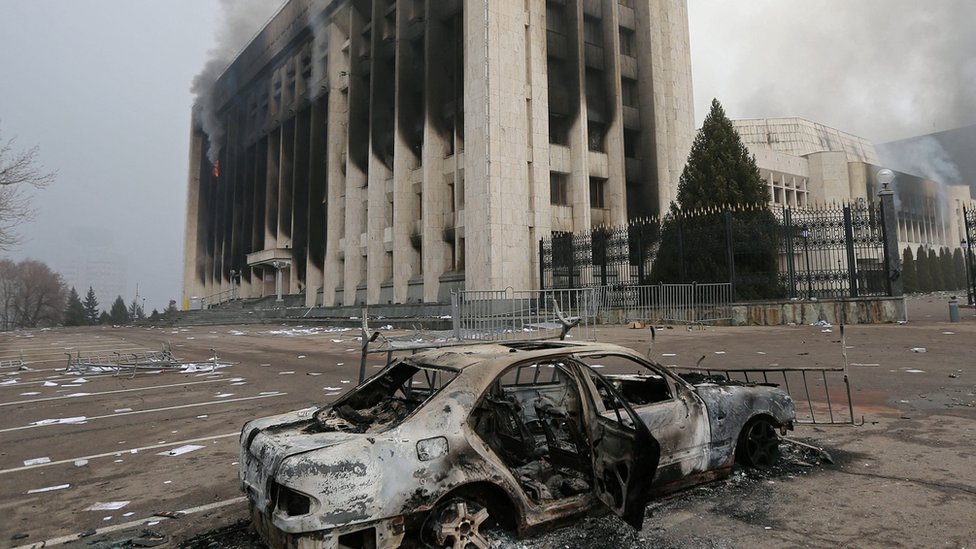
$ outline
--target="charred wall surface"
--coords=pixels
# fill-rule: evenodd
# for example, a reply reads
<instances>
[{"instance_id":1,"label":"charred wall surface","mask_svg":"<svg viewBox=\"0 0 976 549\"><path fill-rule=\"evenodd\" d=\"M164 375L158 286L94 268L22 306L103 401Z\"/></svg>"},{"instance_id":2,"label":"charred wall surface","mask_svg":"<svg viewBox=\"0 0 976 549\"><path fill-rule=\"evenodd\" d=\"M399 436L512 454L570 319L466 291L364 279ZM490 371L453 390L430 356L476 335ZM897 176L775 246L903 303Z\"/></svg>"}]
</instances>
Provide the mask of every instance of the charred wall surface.
<instances>
[{"instance_id":1,"label":"charred wall surface","mask_svg":"<svg viewBox=\"0 0 976 549\"><path fill-rule=\"evenodd\" d=\"M286 4L216 81L208 100L194 110L189 183L184 298L201 297L208 300L275 295L277 282L285 294L305 294L308 306L446 301L452 289L532 288L538 285L537 242L554 230L582 230L598 224L622 224L630 217L657 212L678 182L674 167L682 164L692 137L691 84L684 0L528 0L521 2L442 0L293 0ZM201 120L218 120L217 128L205 134Z\"/></svg>"}]
</instances>

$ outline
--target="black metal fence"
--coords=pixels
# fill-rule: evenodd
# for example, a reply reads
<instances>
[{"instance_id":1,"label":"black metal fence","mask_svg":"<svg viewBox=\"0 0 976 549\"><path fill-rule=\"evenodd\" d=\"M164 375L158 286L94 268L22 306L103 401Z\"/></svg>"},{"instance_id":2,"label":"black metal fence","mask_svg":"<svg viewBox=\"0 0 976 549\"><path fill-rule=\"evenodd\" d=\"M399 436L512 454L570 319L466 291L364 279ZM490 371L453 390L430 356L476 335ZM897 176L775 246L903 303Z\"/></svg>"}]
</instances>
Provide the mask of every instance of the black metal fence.
<instances>
[{"instance_id":1,"label":"black metal fence","mask_svg":"<svg viewBox=\"0 0 976 549\"><path fill-rule=\"evenodd\" d=\"M965 263L967 302L970 306L976 304L976 256L973 249L976 244L976 209L973 205L963 206L963 215L965 227L965 239L962 243Z\"/></svg>"},{"instance_id":2,"label":"black metal fence","mask_svg":"<svg viewBox=\"0 0 976 549\"><path fill-rule=\"evenodd\" d=\"M792 298L837 298L892 295L885 253L885 237L880 204L859 202L854 204L808 208L735 207L694 213L677 212L660 219L635 220L626 226L615 228L597 228L585 233L556 233L540 242L540 275L542 289L643 285L665 283L730 283L737 301ZM976 232L976 216L974 212L972 227ZM970 239L976 241L976 233L971 233Z\"/></svg>"}]
</instances>

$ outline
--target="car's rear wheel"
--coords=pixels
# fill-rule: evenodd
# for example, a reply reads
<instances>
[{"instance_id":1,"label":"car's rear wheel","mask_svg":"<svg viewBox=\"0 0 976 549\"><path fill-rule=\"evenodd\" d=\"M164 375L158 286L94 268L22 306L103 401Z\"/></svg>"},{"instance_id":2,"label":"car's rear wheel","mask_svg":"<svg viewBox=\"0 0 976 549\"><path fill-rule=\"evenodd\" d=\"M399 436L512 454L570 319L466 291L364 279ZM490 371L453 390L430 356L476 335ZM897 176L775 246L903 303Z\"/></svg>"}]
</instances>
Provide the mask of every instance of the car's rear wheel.
<instances>
[{"instance_id":1,"label":"car's rear wheel","mask_svg":"<svg viewBox=\"0 0 976 549\"><path fill-rule=\"evenodd\" d=\"M482 525L489 519L489 511L481 505L465 498L455 498L439 505L432 512L428 525L431 536L440 547L449 547L453 549L486 549L490 548L490 543L481 530Z\"/></svg>"},{"instance_id":2,"label":"car's rear wheel","mask_svg":"<svg viewBox=\"0 0 976 549\"><path fill-rule=\"evenodd\" d=\"M752 419L743 429L737 442L736 455L738 462L757 468L767 468L772 466L778 461L780 454L779 450L780 438L772 421L764 416Z\"/></svg>"}]
</instances>

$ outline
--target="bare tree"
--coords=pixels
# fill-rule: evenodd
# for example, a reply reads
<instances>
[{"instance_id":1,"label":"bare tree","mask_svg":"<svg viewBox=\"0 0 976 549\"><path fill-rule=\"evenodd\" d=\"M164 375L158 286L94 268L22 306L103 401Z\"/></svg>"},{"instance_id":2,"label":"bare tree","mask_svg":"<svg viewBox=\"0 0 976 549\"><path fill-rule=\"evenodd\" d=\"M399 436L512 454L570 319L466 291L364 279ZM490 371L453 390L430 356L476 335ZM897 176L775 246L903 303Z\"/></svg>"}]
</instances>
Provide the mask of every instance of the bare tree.
<instances>
[{"instance_id":1,"label":"bare tree","mask_svg":"<svg viewBox=\"0 0 976 549\"><path fill-rule=\"evenodd\" d=\"M45 171L39 162L38 155L39 150L37 146L22 150L15 149L16 138L3 139L2 128L0 128L0 250L6 250L21 242L21 238L16 232L16 228L33 217L34 211L30 206L30 196L27 192L29 187L42 188L55 181L56 172Z\"/></svg>"},{"instance_id":2,"label":"bare tree","mask_svg":"<svg viewBox=\"0 0 976 549\"><path fill-rule=\"evenodd\" d=\"M64 309L67 292L60 276L43 263L35 260L25 260L17 263L7 260L0 260L0 323L4 329L27 328L56 325L60 320Z\"/></svg>"}]
</instances>

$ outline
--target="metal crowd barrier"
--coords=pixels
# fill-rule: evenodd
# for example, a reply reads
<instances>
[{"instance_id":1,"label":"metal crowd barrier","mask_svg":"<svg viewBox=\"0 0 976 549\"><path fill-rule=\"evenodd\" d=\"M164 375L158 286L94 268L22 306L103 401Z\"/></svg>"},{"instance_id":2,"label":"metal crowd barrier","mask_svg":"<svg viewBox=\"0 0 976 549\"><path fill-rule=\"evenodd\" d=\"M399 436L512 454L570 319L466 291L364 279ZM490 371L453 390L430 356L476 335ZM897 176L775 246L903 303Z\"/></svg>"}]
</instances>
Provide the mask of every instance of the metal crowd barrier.
<instances>
[{"instance_id":1,"label":"metal crowd barrier","mask_svg":"<svg viewBox=\"0 0 976 549\"><path fill-rule=\"evenodd\" d=\"M514 290L510 287L504 290L480 291L459 291L452 294L452 325L454 338L459 341L490 341L558 337L563 327L559 315L578 322L571 337L582 340L596 340L597 319L602 301L603 288L566 289L560 290Z\"/></svg>"},{"instance_id":2,"label":"metal crowd barrier","mask_svg":"<svg viewBox=\"0 0 976 549\"><path fill-rule=\"evenodd\" d=\"M730 322L732 318L732 285L728 283L711 283L701 284L670 284L631 286L615 286L603 288L604 303L603 309L613 311L620 311L625 319L675 324L698 324Z\"/></svg>"},{"instance_id":3,"label":"metal crowd barrier","mask_svg":"<svg viewBox=\"0 0 976 549\"><path fill-rule=\"evenodd\" d=\"M844 367L800 367L749 369L713 369L709 368L672 366L671 370L701 373L708 376L723 375L726 379L769 384L774 383L785 389L794 400L797 410L796 424L825 425L861 425L856 421L851 396L850 380Z\"/></svg>"}]
</instances>

